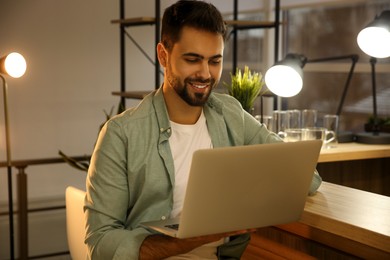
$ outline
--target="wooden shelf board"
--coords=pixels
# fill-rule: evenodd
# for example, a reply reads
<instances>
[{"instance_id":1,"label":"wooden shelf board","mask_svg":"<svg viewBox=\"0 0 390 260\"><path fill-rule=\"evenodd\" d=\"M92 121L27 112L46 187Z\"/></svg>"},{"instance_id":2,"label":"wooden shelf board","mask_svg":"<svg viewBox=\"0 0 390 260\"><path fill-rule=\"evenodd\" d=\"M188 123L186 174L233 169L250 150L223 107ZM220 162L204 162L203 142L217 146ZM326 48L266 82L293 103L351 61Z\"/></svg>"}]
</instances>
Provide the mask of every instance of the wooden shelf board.
<instances>
[{"instance_id":1,"label":"wooden shelf board","mask_svg":"<svg viewBox=\"0 0 390 260\"><path fill-rule=\"evenodd\" d=\"M273 20L272 22L268 21L258 21L240 20L228 20L226 21L225 21L228 26L233 26L239 29L242 28L252 28L250 29L257 28L272 28L276 26L276 24Z\"/></svg>"},{"instance_id":2,"label":"wooden shelf board","mask_svg":"<svg viewBox=\"0 0 390 260\"><path fill-rule=\"evenodd\" d=\"M120 96L126 98L138 99L142 99L152 92L153 91L127 91L125 92L112 92L112 95Z\"/></svg>"},{"instance_id":3,"label":"wooden shelf board","mask_svg":"<svg viewBox=\"0 0 390 260\"><path fill-rule=\"evenodd\" d=\"M263 21L259 21L239 20L227 20L226 23L228 26L245 27L257 27L261 28L268 27L273 27L275 26L275 22ZM116 24L121 24L126 26L147 25L155 24L156 19L153 17L139 17L135 18L131 18L121 19L112 20L111 23Z\"/></svg>"},{"instance_id":4,"label":"wooden shelf board","mask_svg":"<svg viewBox=\"0 0 390 260\"><path fill-rule=\"evenodd\" d=\"M149 25L155 24L156 19L153 17L138 17L136 18L132 18L120 19L112 20L111 23L115 24L119 24L127 26L147 25Z\"/></svg>"}]
</instances>

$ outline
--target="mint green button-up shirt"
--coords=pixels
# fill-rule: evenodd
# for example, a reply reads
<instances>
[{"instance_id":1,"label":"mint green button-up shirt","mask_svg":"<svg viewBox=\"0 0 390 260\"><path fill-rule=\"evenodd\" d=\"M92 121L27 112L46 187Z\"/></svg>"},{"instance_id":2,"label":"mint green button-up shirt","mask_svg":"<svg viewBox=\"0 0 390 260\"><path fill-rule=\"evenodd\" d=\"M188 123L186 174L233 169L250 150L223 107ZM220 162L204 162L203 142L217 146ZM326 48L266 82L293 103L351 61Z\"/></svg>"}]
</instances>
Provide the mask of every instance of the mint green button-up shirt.
<instances>
[{"instance_id":1,"label":"mint green button-up shirt","mask_svg":"<svg viewBox=\"0 0 390 260\"><path fill-rule=\"evenodd\" d=\"M137 107L130 109L108 121L102 129L100 133L92 156L86 183L87 193L85 201L85 210L87 218L86 233L86 243L89 250L89 258L96 259L138 259L139 249L146 236L150 235L149 231L139 226L141 222L168 218L173 206L173 189L175 180L174 165L168 140L171 134L169 119L161 87L146 97ZM237 100L230 96L225 94L212 93L204 107L204 111L210 136L214 147L259 144L263 143L280 142L280 137L269 131L250 115L243 110ZM310 190L312 194L321 184L321 177L315 172Z\"/></svg>"}]
</instances>

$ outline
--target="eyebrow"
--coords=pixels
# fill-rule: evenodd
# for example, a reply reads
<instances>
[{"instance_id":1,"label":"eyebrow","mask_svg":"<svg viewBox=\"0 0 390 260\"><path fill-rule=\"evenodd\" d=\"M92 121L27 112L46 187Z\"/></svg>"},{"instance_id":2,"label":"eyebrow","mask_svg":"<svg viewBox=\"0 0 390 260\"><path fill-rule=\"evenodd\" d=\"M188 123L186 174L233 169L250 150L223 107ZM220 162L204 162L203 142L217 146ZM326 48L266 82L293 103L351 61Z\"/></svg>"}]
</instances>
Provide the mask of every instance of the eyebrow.
<instances>
[{"instance_id":1,"label":"eyebrow","mask_svg":"<svg viewBox=\"0 0 390 260\"><path fill-rule=\"evenodd\" d=\"M181 56L186 57L195 57L200 59L204 59L205 57L199 54L195 53L185 53ZM220 54L218 54L213 56L212 56L208 59L212 59L220 58L224 57Z\"/></svg>"}]
</instances>

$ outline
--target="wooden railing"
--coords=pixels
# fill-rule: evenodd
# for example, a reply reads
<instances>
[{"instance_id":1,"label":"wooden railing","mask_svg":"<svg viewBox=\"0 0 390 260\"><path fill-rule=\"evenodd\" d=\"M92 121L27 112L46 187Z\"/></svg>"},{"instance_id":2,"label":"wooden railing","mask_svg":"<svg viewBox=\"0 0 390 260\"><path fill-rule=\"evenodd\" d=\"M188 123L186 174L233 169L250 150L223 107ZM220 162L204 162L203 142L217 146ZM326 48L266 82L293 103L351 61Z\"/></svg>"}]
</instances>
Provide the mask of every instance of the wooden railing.
<instances>
[{"instance_id":1,"label":"wooden railing","mask_svg":"<svg viewBox=\"0 0 390 260\"><path fill-rule=\"evenodd\" d=\"M27 183L27 179L26 168L30 166L39 165L57 164L62 163L66 163L64 159L60 157L56 158L51 158L28 160L19 160L11 162L12 169L17 168L16 178L17 184L17 195L16 199L17 205L17 211L12 211L12 216L18 213L17 223L18 229L18 258L23 260L26 259L32 259L50 257L56 255L66 254L69 252L59 252L56 254L45 255L35 256L28 256L28 215L30 212L43 211L55 210L64 208L66 206L62 205L51 207L47 207L29 210L28 206ZM86 155L84 156L80 156L70 157L74 160L78 162L89 161L91 156ZM7 168L7 162L0 162L0 168ZM10 212L2 212L0 215L8 215Z\"/></svg>"}]
</instances>

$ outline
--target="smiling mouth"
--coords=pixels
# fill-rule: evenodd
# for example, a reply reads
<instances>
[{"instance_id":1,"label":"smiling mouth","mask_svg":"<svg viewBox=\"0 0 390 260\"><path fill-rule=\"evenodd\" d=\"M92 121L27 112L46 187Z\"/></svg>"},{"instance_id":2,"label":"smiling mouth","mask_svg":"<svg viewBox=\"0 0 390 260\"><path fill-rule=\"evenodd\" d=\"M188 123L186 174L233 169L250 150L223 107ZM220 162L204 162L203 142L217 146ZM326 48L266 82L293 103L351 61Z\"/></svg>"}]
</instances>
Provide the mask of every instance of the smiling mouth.
<instances>
[{"instance_id":1,"label":"smiling mouth","mask_svg":"<svg viewBox=\"0 0 390 260\"><path fill-rule=\"evenodd\" d=\"M203 85L191 84L192 86L198 89L203 89L209 86L210 85Z\"/></svg>"},{"instance_id":2,"label":"smiling mouth","mask_svg":"<svg viewBox=\"0 0 390 260\"><path fill-rule=\"evenodd\" d=\"M202 91L203 91L209 88L213 85L213 81L212 79L194 78L192 79L188 79L186 83L192 88L195 90Z\"/></svg>"}]
</instances>

